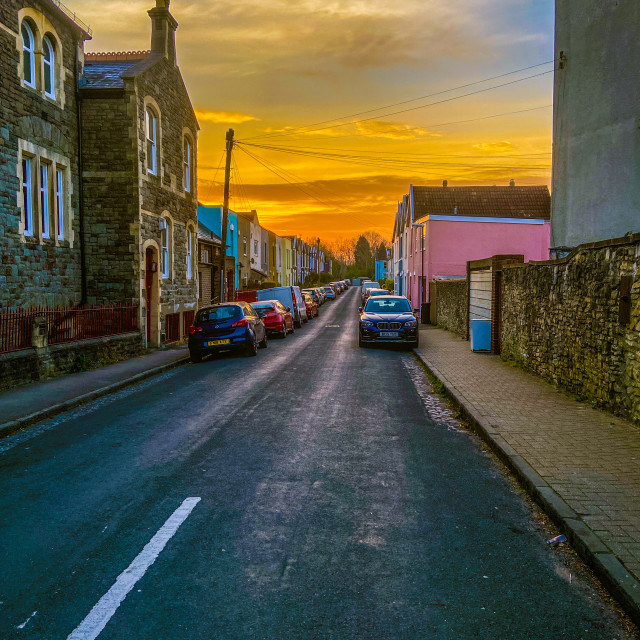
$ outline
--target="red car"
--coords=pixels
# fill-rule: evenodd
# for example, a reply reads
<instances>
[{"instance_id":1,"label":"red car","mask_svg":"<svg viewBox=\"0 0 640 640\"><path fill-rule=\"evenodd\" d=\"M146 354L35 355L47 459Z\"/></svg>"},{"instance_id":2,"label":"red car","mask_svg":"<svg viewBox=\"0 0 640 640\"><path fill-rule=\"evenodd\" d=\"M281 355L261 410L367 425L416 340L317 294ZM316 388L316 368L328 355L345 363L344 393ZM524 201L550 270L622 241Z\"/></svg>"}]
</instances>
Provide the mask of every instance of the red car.
<instances>
[{"instance_id":1,"label":"red car","mask_svg":"<svg viewBox=\"0 0 640 640\"><path fill-rule=\"evenodd\" d=\"M294 332L294 320L289 308L285 307L282 303L277 300L268 300L264 301L255 302L251 304L262 320L268 333L280 335L282 338L286 338L287 334Z\"/></svg>"},{"instance_id":2,"label":"red car","mask_svg":"<svg viewBox=\"0 0 640 640\"><path fill-rule=\"evenodd\" d=\"M307 293L303 293L303 297L305 304L307 313L307 317L310 319L319 315L319 311L317 303L313 299L311 295Z\"/></svg>"}]
</instances>

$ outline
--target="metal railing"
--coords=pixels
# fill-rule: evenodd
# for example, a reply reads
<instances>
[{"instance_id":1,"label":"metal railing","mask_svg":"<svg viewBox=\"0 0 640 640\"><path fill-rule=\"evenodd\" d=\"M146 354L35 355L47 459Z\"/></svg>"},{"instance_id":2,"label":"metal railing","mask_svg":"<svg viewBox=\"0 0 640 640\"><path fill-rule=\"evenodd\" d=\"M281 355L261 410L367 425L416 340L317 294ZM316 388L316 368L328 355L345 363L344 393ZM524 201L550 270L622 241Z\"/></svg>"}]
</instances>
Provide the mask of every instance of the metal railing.
<instances>
[{"instance_id":1,"label":"metal railing","mask_svg":"<svg viewBox=\"0 0 640 640\"><path fill-rule=\"evenodd\" d=\"M92 34L92 30L89 25L80 19L75 12L65 5L59 0L50 0L52 3L78 26L87 33L91 36Z\"/></svg>"},{"instance_id":2,"label":"metal railing","mask_svg":"<svg viewBox=\"0 0 640 640\"><path fill-rule=\"evenodd\" d=\"M0 311L0 354L32 348L33 344L34 322L39 318L44 318L43 325L46 331L46 342L50 345L66 343L138 331L138 305L134 303L128 304L79 307L61 307L53 308L33 307L26 310L22 309Z\"/></svg>"}]
</instances>

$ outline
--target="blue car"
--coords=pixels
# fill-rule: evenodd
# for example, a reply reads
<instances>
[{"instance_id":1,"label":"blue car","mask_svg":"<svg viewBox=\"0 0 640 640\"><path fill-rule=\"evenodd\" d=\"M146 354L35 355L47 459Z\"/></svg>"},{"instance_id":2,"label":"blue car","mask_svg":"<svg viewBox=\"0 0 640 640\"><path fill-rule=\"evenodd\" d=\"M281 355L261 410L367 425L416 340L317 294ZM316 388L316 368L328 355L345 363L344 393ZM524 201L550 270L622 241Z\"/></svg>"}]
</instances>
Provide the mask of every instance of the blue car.
<instances>
[{"instance_id":1,"label":"blue car","mask_svg":"<svg viewBox=\"0 0 640 640\"><path fill-rule=\"evenodd\" d=\"M241 350L248 356L257 356L258 346L267 348L267 334L265 326L261 318L251 305L242 301L213 305L199 310L195 318L194 325L189 328L189 335L188 344L191 360L199 363L205 355L219 351L230 350Z\"/></svg>"},{"instance_id":2,"label":"blue car","mask_svg":"<svg viewBox=\"0 0 640 640\"><path fill-rule=\"evenodd\" d=\"M359 347L365 347L370 344L381 343L401 344L413 349L419 345L419 334L417 321L413 314L409 301L404 296L381 295L369 298L364 308L360 308L359 333Z\"/></svg>"},{"instance_id":3,"label":"blue car","mask_svg":"<svg viewBox=\"0 0 640 640\"><path fill-rule=\"evenodd\" d=\"M327 300L333 300L337 297L336 296L335 290L331 287L322 287L322 290L326 295Z\"/></svg>"}]
</instances>

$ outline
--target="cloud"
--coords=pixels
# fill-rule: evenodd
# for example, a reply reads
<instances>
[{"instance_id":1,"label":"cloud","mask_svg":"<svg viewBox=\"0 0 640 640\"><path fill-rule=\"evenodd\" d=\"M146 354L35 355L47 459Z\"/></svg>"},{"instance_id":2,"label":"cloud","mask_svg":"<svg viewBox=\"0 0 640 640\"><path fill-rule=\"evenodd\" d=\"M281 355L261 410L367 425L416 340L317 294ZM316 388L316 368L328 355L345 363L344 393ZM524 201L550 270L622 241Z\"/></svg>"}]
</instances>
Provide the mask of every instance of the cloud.
<instances>
[{"instance_id":1,"label":"cloud","mask_svg":"<svg viewBox=\"0 0 640 640\"><path fill-rule=\"evenodd\" d=\"M514 151L516 147L512 143L508 141L498 141L500 142L488 143L482 143L474 144L472 148L488 153L506 153Z\"/></svg>"},{"instance_id":2,"label":"cloud","mask_svg":"<svg viewBox=\"0 0 640 640\"><path fill-rule=\"evenodd\" d=\"M248 122L261 120L255 116L236 112L218 111L195 108L195 113L197 118L200 122L204 122L228 124L240 124Z\"/></svg>"},{"instance_id":3,"label":"cloud","mask_svg":"<svg viewBox=\"0 0 640 640\"><path fill-rule=\"evenodd\" d=\"M444 134L432 132L425 128L419 127L413 127L409 125L373 120L368 121L355 124L359 135L375 138L386 138L396 140L408 140L426 136L435 137L440 137Z\"/></svg>"}]
</instances>

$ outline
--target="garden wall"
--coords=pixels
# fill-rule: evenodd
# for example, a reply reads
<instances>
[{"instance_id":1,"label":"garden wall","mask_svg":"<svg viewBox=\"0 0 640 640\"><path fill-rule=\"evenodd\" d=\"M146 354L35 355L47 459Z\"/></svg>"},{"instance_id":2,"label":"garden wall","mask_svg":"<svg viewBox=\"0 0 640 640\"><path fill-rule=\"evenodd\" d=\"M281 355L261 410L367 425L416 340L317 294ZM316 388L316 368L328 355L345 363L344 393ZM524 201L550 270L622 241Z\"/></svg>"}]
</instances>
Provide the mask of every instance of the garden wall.
<instances>
[{"instance_id":1,"label":"garden wall","mask_svg":"<svg viewBox=\"0 0 640 640\"><path fill-rule=\"evenodd\" d=\"M503 272L502 297L502 359L514 362L571 392L581 398L640 423L640 279L638 275L638 264L640 260L640 233L604 242L581 245L566 258L547 262L505 266Z\"/></svg>"},{"instance_id":2,"label":"garden wall","mask_svg":"<svg viewBox=\"0 0 640 640\"><path fill-rule=\"evenodd\" d=\"M459 335L464 338L467 332L468 298L468 285L466 279L457 279L453 280L434 280L435 288L436 316L436 324Z\"/></svg>"}]
</instances>

